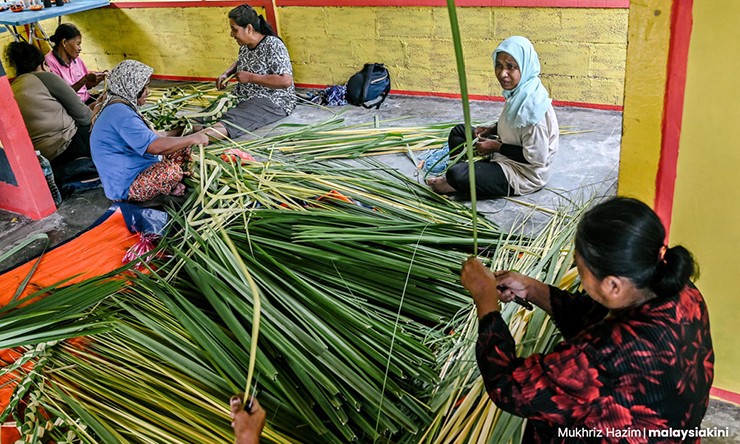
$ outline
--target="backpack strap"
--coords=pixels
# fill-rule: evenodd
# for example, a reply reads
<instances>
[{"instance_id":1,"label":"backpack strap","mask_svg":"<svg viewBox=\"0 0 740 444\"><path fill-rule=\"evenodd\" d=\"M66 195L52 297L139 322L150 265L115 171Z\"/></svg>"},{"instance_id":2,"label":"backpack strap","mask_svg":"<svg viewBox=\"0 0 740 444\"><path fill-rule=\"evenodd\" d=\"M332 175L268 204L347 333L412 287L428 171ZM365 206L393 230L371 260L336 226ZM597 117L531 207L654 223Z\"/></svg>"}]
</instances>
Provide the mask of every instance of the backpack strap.
<instances>
[{"instance_id":1,"label":"backpack strap","mask_svg":"<svg viewBox=\"0 0 740 444\"><path fill-rule=\"evenodd\" d=\"M375 65L374 63L370 64L366 64L365 67L365 73L364 71L365 81L362 90L360 99L360 103L364 105L372 78L372 73L374 69Z\"/></svg>"},{"instance_id":2,"label":"backpack strap","mask_svg":"<svg viewBox=\"0 0 740 444\"><path fill-rule=\"evenodd\" d=\"M366 109L373 109L371 108L379 109L381 105L387 97L390 91L390 81L384 90L381 94L381 99L373 105L369 106L365 105L365 101L366 97L372 78L372 73L375 67L379 66L387 71L387 70L384 66L374 63L372 64L367 64L366 66L367 68L365 74L365 82L364 87L362 93L361 101L361 105Z\"/></svg>"},{"instance_id":3,"label":"backpack strap","mask_svg":"<svg viewBox=\"0 0 740 444\"><path fill-rule=\"evenodd\" d=\"M374 104L370 106L365 105L363 101L362 106L367 109L373 109L371 108L379 109L381 105L386 99L390 91L390 83L381 94L381 99L377 102Z\"/></svg>"}]
</instances>

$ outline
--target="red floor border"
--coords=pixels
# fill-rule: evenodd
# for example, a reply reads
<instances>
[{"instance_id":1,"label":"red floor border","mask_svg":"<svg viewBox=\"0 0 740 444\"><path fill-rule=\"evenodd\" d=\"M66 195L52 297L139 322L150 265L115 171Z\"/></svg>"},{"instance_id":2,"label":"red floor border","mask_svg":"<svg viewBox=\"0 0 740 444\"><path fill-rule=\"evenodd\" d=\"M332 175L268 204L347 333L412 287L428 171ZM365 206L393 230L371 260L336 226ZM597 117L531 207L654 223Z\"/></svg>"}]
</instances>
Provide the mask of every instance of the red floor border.
<instances>
[{"instance_id":1,"label":"red floor border","mask_svg":"<svg viewBox=\"0 0 740 444\"><path fill-rule=\"evenodd\" d=\"M710 395L721 400L735 404L740 406L740 394L725 390L714 387L710 388Z\"/></svg>"},{"instance_id":2,"label":"red floor border","mask_svg":"<svg viewBox=\"0 0 740 444\"><path fill-rule=\"evenodd\" d=\"M554 100L552 105L563 107L573 107L591 109L614 111L623 111L623 106L617 105L602 104ZM392 90L390 94L410 96L417 96L460 99L461 95L457 93L431 92L420 91ZM159 75L154 74L151 78L161 80L184 81L192 81L215 82L215 78L202 77ZM503 97L499 96L475 95L469 95L470 100L500 102L504 101ZM299 83L294 86L301 88L316 89L323 89L328 85L308 84Z\"/></svg>"}]
</instances>

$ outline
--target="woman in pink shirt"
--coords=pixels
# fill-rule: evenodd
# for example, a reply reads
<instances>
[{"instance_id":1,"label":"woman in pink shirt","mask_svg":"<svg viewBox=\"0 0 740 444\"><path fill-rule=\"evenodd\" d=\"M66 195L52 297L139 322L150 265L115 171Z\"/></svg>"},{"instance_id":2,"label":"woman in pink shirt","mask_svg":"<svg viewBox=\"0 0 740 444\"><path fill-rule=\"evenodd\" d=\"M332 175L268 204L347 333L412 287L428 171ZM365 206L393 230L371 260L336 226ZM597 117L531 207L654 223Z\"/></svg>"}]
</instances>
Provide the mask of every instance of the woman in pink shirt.
<instances>
[{"instance_id":1,"label":"woman in pink shirt","mask_svg":"<svg viewBox=\"0 0 740 444\"><path fill-rule=\"evenodd\" d=\"M99 84L105 77L105 73L97 72L90 72L80 57L82 37L79 29L74 25L67 22L58 26L54 34L49 38L55 47L44 57L50 71L60 76L76 91L82 102L89 104L95 101L95 97L91 97L89 90Z\"/></svg>"}]
</instances>

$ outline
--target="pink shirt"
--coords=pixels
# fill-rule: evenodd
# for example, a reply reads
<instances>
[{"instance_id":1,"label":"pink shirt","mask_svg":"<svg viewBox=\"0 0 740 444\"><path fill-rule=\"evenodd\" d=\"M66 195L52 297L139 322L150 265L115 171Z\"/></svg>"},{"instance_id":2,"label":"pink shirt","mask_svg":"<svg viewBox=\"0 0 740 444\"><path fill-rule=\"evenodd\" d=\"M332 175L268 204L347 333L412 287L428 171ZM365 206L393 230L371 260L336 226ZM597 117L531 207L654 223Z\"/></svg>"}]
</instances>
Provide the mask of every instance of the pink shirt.
<instances>
[{"instance_id":1,"label":"pink shirt","mask_svg":"<svg viewBox=\"0 0 740 444\"><path fill-rule=\"evenodd\" d=\"M85 76L89 72L81 58L77 58L71 61L69 65L64 64L64 62L57 57L53 50L45 55L45 60L50 71L58 75L63 79L71 86ZM90 97L87 87L83 85L77 92L78 95L83 103L87 101Z\"/></svg>"}]
</instances>

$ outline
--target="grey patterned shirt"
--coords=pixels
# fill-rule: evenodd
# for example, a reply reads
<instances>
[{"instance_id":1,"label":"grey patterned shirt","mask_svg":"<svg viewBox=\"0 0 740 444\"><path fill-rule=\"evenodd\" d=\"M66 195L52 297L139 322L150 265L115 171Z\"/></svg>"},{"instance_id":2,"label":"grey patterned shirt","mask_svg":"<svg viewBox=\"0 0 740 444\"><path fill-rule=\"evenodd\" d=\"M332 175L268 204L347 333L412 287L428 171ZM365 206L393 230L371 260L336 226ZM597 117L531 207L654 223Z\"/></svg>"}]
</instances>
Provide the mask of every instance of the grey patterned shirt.
<instances>
[{"instance_id":1,"label":"grey patterned shirt","mask_svg":"<svg viewBox=\"0 0 740 444\"><path fill-rule=\"evenodd\" d=\"M282 40L275 36L266 36L254 49L250 49L245 45L240 47L237 62L237 71L246 71L262 75L281 74L288 74L292 76L292 67L287 49ZM267 98L289 115L294 109L296 104L295 89L293 83L289 88L281 89L275 89L251 83L244 84L240 83L235 86L235 93L245 98L255 98L260 97Z\"/></svg>"}]
</instances>

